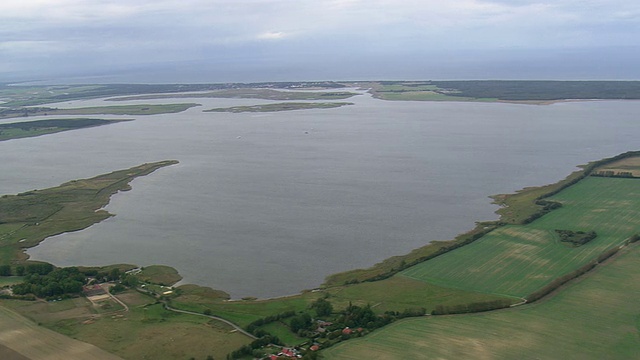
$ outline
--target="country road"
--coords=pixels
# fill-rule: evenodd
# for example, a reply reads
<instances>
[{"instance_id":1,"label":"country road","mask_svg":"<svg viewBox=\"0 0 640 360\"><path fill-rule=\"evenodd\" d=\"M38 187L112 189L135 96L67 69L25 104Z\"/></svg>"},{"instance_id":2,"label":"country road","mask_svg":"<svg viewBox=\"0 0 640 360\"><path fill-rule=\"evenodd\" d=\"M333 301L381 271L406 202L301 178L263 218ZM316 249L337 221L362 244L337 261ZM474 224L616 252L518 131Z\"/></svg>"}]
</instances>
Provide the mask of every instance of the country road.
<instances>
[{"instance_id":1,"label":"country road","mask_svg":"<svg viewBox=\"0 0 640 360\"><path fill-rule=\"evenodd\" d=\"M218 317L195 312L177 309L171 307L165 303L163 303L165 309L176 312L181 313L193 315L207 317L219 321L223 322L231 326L236 330L241 333L255 340L257 337L250 333L246 331L237 325L225 319Z\"/></svg>"}]
</instances>

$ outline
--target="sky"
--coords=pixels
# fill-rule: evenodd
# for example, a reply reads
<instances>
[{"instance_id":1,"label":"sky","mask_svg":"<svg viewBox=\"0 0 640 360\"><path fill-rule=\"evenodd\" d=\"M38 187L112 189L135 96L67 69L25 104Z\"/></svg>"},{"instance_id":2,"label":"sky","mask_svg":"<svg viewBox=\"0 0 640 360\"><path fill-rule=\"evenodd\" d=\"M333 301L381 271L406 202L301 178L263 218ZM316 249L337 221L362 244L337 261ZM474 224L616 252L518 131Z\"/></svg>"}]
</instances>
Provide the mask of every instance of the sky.
<instances>
[{"instance_id":1,"label":"sky","mask_svg":"<svg viewBox=\"0 0 640 360\"><path fill-rule=\"evenodd\" d=\"M0 5L0 82L28 80L120 82L195 82L412 79L572 79L576 80L603 79L640 80L640 1L620 0L276 0L1 0Z\"/></svg>"}]
</instances>

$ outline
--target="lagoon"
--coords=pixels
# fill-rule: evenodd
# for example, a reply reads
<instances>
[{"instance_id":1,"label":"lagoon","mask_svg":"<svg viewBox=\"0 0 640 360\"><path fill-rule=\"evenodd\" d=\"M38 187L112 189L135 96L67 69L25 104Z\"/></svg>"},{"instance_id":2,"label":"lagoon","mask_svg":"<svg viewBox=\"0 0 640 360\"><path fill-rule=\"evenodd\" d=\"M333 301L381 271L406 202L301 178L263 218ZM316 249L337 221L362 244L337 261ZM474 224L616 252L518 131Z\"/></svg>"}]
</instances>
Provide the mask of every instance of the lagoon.
<instances>
[{"instance_id":1,"label":"lagoon","mask_svg":"<svg viewBox=\"0 0 640 360\"><path fill-rule=\"evenodd\" d=\"M494 220L496 207L487 196L558 181L583 163L638 148L640 101L565 102L546 106L490 103L433 102L394 102L375 100L365 94L347 100L356 104L350 107L271 113L202 113L204 109L271 103L267 101L235 99L181 99L172 102L196 102L204 105L176 114L128 117L109 116L100 118L136 118L136 121L33 138L0 142L3 169L0 173L0 193L9 194L57 185L65 181L92 176L153 161L175 159L181 163L132 181L133 190L115 195L107 209L116 216L82 231L52 237L27 252L34 259L49 261L59 266L122 263L171 265L180 271L185 281L227 291L235 298L247 296L268 297L287 295L318 286L328 274L371 265L390 256L402 254L434 240L446 240L473 227L475 221ZM54 105L69 107L112 105L99 99ZM117 105L141 103L130 101Z\"/></svg>"}]
</instances>

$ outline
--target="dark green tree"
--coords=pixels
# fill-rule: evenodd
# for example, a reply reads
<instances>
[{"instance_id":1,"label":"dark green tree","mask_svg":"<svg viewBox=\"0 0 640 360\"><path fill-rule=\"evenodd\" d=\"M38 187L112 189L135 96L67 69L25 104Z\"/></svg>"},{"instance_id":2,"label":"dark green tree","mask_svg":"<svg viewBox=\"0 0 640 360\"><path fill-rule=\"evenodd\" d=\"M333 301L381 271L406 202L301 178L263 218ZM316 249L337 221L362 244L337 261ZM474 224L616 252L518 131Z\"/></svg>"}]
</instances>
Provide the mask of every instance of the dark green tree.
<instances>
[{"instance_id":1,"label":"dark green tree","mask_svg":"<svg viewBox=\"0 0 640 360\"><path fill-rule=\"evenodd\" d=\"M316 312L319 317L323 317L331 315L333 311L333 307L331 303L327 300L323 298L320 298L313 303L312 302L311 308L315 309Z\"/></svg>"}]
</instances>

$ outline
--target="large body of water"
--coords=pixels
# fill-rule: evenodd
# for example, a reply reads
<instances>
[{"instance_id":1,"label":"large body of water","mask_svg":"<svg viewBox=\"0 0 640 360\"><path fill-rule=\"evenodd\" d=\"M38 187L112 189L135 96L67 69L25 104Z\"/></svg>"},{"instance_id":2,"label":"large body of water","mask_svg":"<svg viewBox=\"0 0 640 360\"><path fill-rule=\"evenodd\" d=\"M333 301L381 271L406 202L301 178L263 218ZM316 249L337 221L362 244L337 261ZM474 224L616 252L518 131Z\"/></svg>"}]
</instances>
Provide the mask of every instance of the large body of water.
<instances>
[{"instance_id":1,"label":"large body of water","mask_svg":"<svg viewBox=\"0 0 640 360\"><path fill-rule=\"evenodd\" d=\"M328 274L371 265L393 255L404 254L433 240L445 240L474 227L475 221L496 219L489 195L557 181L584 163L638 148L640 137L640 102L625 101L569 102L545 106L442 102L388 102L361 95L351 99L356 105L335 109L253 114L201 113L205 108L264 103L260 100L222 99L192 99L204 105L179 114L137 117L136 121L33 138L0 142L0 193L9 194L57 185L68 180L88 177L157 160L176 159L181 163L132 181L133 191L115 195L106 209L118 215L83 231L53 237L27 252L34 258L59 265L100 265L113 263L164 264L177 268L187 281L224 290L236 298L246 296L268 297L286 295L318 286ZM57 106L89 106L104 104L101 100L67 102Z\"/></svg>"}]
</instances>

